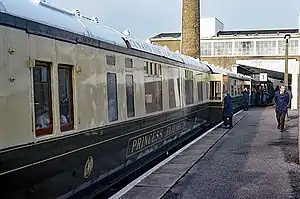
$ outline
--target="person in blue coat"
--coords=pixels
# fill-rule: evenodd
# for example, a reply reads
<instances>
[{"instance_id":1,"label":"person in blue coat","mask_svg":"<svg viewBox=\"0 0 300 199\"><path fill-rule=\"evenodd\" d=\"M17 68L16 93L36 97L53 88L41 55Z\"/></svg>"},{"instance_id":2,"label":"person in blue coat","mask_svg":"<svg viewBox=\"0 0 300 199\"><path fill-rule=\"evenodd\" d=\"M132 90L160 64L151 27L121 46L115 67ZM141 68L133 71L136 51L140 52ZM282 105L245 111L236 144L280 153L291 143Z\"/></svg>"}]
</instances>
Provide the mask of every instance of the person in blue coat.
<instances>
[{"instance_id":1,"label":"person in blue coat","mask_svg":"<svg viewBox=\"0 0 300 199\"><path fill-rule=\"evenodd\" d=\"M281 86L279 91L276 92L274 98L274 99L276 106L275 110L276 114L277 123L278 123L277 129L280 129L282 133L284 130L284 126L285 118L288 108L289 100L289 96L284 86Z\"/></svg>"},{"instance_id":2,"label":"person in blue coat","mask_svg":"<svg viewBox=\"0 0 300 199\"><path fill-rule=\"evenodd\" d=\"M248 111L249 107L248 109L249 101L249 90L248 92L247 88L245 88L242 93L243 97L243 106L245 111Z\"/></svg>"},{"instance_id":3,"label":"person in blue coat","mask_svg":"<svg viewBox=\"0 0 300 199\"><path fill-rule=\"evenodd\" d=\"M223 122L225 127L229 126L229 128L232 128L233 126L232 122L233 112L233 107L231 98L230 94L226 91L224 93L224 100L223 117Z\"/></svg>"}]
</instances>

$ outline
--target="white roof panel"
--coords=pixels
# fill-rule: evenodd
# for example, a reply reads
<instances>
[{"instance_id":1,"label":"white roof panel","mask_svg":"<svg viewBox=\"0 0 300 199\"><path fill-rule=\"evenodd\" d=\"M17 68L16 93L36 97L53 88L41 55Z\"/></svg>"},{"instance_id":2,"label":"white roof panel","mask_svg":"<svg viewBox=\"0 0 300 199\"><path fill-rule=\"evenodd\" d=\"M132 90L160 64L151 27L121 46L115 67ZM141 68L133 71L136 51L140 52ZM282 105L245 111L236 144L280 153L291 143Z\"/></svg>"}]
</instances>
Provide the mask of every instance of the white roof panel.
<instances>
[{"instance_id":1,"label":"white roof panel","mask_svg":"<svg viewBox=\"0 0 300 199\"><path fill-rule=\"evenodd\" d=\"M125 42L123 39L123 34L111 28L101 25L93 20L81 15L79 11L77 10L76 14L72 12L56 7L43 1L37 0L0 0L0 12L8 13L9 14L23 18L37 22L71 32L97 39L103 41L115 44L120 46L127 47Z\"/></svg>"},{"instance_id":2,"label":"white roof panel","mask_svg":"<svg viewBox=\"0 0 300 199\"><path fill-rule=\"evenodd\" d=\"M192 57L187 56L183 55L181 55L183 58L184 63L190 66L191 67L196 68L194 69L199 70L204 72L208 72L209 70L208 66L202 62L201 62L198 60Z\"/></svg>"},{"instance_id":3,"label":"white roof panel","mask_svg":"<svg viewBox=\"0 0 300 199\"><path fill-rule=\"evenodd\" d=\"M181 55L176 54L178 53L173 52L168 49L167 48L152 44L148 43L147 42L136 38L131 36L124 36L124 39L127 40L133 49L145 52L163 57L164 57L181 62L183 62Z\"/></svg>"},{"instance_id":4,"label":"white roof panel","mask_svg":"<svg viewBox=\"0 0 300 199\"><path fill-rule=\"evenodd\" d=\"M227 70L217 67L213 66L215 65L207 64L205 65L209 65L208 66L212 71L214 73L220 74L229 75L227 71Z\"/></svg>"},{"instance_id":5,"label":"white roof panel","mask_svg":"<svg viewBox=\"0 0 300 199\"><path fill-rule=\"evenodd\" d=\"M53 26L65 30L87 36L89 35L85 27L73 16L71 12L61 9L56 8L42 1L40 2L37 0L0 0L0 2L6 10L4 12L9 14L30 20L42 23L46 25Z\"/></svg>"},{"instance_id":6,"label":"white roof panel","mask_svg":"<svg viewBox=\"0 0 300 199\"><path fill-rule=\"evenodd\" d=\"M82 17L77 19L86 27L86 29L89 31L90 37L103 41L117 45L125 47L127 47L126 43L125 42L122 37L123 37L123 34L113 29L100 24L92 21L88 19Z\"/></svg>"}]
</instances>

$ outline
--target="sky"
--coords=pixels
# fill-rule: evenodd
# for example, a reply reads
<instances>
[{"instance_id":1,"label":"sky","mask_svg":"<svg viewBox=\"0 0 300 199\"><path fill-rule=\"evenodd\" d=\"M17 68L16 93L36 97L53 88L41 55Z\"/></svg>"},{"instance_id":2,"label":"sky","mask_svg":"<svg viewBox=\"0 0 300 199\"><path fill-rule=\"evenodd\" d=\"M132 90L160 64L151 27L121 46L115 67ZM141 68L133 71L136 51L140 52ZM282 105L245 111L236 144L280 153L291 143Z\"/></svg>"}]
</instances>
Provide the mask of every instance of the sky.
<instances>
[{"instance_id":1,"label":"sky","mask_svg":"<svg viewBox=\"0 0 300 199\"><path fill-rule=\"evenodd\" d=\"M46 0L49 2L69 10L79 9L82 14L89 17L97 16L100 23L113 28L121 32L129 29L132 35L141 39L146 39L162 32L181 32L181 10L182 0ZM300 28L299 27L300 0L202 0L201 5L201 17L216 17L223 22L225 30L256 29L296 28Z\"/></svg>"}]
</instances>

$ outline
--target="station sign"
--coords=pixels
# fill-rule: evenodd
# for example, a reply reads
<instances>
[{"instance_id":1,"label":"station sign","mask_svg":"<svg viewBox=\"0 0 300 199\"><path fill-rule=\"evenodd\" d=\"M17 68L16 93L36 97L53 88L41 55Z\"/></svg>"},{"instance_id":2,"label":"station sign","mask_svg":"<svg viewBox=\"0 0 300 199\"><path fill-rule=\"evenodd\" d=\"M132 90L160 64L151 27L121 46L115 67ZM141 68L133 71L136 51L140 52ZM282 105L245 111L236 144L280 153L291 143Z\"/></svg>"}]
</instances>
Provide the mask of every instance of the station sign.
<instances>
[{"instance_id":1,"label":"station sign","mask_svg":"<svg viewBox=\"0 0 300 199\"><path fill-rule=\"evenodd\" d=\"M267 73L260 73L260 81L267 81Z\"/></svg>"}]
</instances>

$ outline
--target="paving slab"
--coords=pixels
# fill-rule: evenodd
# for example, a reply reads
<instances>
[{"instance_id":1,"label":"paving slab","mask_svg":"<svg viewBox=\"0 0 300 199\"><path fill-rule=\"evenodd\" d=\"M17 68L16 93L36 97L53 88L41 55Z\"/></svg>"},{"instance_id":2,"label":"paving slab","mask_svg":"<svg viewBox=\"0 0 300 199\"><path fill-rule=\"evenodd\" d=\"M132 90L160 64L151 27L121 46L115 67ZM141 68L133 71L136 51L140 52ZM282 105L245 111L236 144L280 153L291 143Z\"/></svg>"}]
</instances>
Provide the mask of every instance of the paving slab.
<instances>
[{"instance_id":1,"label":"paving slab","mask_svg":"<svg viewBox=\"0 0 300 199\"><path fill-rule=\"evenodd\" d=\"M158 187L154 189L151 187L142 187L136 186L131 189L130 192L125 193L124 195L119 198L122 199L156 199L162 197L168 189L169 188L159 187Z\"/></svg>"},{"instance_id":2,"label":"paving slab","mask_svg":"<svg viewBox=\"0 0 300 199\"><path fill-rule=\"evenodd\" d=\"M176 180L182 176L182 174L173 172L172 174L168 173L153 173L139 183L138 186L143 186L160 187L164 187L169 188L173 185Z\"/></svg>"},{"instance_id":3,"label":"paving slab","mask_svg":"<svg viewBox=\"0 0 300 199\"><path fill-rule=\"evenodd\" d=\"M197 160L200 158L197 156L192 156L180 155L178 156L177 156L168 163L169 164L178 164L183 163L192 165L190 164L192 164Z\"/></svg>"},{"instance_id":4,"label":"paving slab","mask_svg":"<svg viewBox=\"0 0 300 199\"><path fill-rule=\"evenodd\" d=\"M177 173L181 174L186 172L190 166L190 164L181 163L179 164L167 164L164 166L159 168L155 171L152 173L156 173L161 174L159 173L170 174Z\"/></svg>"}]
</instances>

